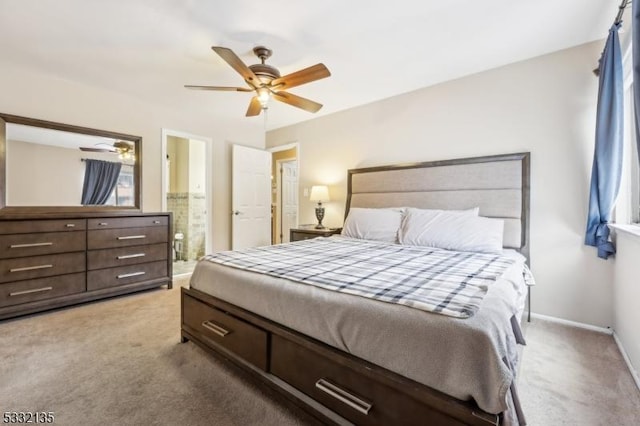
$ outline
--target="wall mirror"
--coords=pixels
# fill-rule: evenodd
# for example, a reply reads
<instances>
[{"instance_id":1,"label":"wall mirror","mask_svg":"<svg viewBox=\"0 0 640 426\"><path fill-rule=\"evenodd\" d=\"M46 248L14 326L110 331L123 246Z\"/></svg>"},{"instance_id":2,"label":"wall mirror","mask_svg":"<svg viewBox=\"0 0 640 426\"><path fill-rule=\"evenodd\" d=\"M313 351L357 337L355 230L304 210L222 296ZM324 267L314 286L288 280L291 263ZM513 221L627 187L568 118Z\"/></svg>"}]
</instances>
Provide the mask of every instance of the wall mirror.
<instances>
[{"instance_id":1,"label":"wall mirror","mask_svg":"<svg viewBox=\"0 0 640 426\"><path fill-rule=\"evenodd\" d=\"M114 210L139 210L141 205L141 137L4 114L0 114L0 213L23 212Z\"/></svg>"}]
</instances>

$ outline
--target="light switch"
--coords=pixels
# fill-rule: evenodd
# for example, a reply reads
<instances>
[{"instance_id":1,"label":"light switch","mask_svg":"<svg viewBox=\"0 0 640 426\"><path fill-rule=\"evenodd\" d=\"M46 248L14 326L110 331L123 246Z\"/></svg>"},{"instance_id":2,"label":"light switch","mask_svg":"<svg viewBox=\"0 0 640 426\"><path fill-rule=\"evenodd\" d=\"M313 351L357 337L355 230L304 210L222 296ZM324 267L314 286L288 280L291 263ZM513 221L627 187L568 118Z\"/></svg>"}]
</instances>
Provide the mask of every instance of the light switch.
<instances>
[{"instance_id":1,"label":"light switch","mask_svg":"<svg viewBox=\"0 0 640 426\"><path fill-rule=\"evenodd\" d=\"M303 191L303 196L305 197L309 197L309 188L304 188Z\"/></svg>"}]
</instances>

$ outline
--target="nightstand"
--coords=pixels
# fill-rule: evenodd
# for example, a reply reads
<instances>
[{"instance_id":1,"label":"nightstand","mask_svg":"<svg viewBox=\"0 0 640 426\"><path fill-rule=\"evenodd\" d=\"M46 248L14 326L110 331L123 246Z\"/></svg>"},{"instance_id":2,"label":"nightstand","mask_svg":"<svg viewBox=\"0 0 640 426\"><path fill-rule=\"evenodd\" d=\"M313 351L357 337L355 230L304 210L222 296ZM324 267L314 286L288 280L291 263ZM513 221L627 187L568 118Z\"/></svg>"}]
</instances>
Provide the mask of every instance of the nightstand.
<instances>
[{"instance_id":1,"label":"nightstand","mask_svg":"<svg viewBox=\"0 0 640 426\"><path fill-rule=\"evenodd\" d=\"M290 231L290 242L305 240L320 237L328 237L336 234L340 234L342 228L326 228L322 229L308 228L291 228Z\"/></svg>"}]
</instances>

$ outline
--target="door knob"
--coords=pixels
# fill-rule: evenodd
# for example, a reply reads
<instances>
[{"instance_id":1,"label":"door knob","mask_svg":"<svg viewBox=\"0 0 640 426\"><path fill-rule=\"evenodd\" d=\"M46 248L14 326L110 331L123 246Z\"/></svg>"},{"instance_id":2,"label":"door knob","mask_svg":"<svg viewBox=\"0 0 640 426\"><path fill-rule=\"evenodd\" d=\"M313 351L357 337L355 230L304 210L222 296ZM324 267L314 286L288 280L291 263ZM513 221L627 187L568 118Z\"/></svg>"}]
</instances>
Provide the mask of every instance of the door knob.
<instances>
[{"instance_id":1,"label":"door knob","mask_svg":"<svg viewBox=\"0 0 640 426\"><path fill-rule=\"evenodd\" d=\"M235 210L234 212L233 210L233 215L237 215L236 216L241 214L241 212L237 210Z\"/></svg>"}]
</instances>

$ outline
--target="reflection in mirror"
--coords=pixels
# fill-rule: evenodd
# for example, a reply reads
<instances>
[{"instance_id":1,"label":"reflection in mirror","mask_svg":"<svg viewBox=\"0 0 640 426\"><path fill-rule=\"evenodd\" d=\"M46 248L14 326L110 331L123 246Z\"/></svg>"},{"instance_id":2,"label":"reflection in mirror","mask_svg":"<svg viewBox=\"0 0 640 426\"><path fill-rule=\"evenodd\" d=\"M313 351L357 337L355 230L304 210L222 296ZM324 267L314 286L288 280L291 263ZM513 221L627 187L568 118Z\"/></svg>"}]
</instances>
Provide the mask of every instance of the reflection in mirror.
<instances>
[{"instance_id":1,"label":"reflection in mirror","mask_svg":"<svg viewBox=\"0 0 640 426\"><path fill-rule=\"evenodd\" d=\"M88 206L136 207L135 164L137 155L135 142L114 137L98 136L7 122L6 127L6 206Z\"/></svg>"},{"instance_id":2,"label":"reflection in mirror","mask_svg":"<svg viewBox=\"0 0 640 426\"><path fill-rule=\"evenodd\" d=\"M42 212L49 214L68 212L88 212L141 210L141 171L142 149L141 138L136 136L0 113L0 215L27 214ZM82 203L85 170L92 160L99 160L109 163L121 163L114 188L101 188L103 193L98 201L92 200ZM100 181L105 179L100 177L87 180Z\"/></svg>"}]
</instances>

